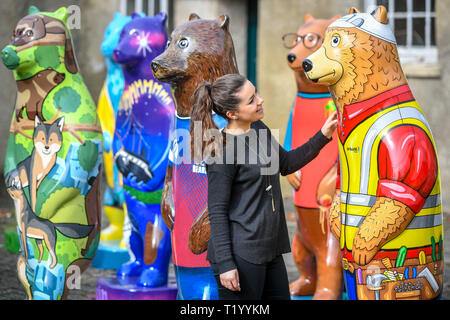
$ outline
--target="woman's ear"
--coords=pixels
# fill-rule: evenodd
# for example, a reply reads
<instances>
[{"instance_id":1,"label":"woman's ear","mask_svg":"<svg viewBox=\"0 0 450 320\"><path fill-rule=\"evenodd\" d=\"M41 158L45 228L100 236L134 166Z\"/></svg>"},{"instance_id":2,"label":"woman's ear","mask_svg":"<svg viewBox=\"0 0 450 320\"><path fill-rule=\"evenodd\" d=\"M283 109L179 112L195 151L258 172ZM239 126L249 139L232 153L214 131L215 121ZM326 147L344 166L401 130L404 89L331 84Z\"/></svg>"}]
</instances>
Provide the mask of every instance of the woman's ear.
<instances>
[{"instance_id":1,"label":"woman's ear","mask_svg":"<svg viewBox=\"0 0 450 320\"><path fill-rule=\"evenodd\" d=\"M226 113L226 117L230 120L237 120L238 118L236 113L238 112L235 111L227 111Z\"/></svg>"}]
</instances>

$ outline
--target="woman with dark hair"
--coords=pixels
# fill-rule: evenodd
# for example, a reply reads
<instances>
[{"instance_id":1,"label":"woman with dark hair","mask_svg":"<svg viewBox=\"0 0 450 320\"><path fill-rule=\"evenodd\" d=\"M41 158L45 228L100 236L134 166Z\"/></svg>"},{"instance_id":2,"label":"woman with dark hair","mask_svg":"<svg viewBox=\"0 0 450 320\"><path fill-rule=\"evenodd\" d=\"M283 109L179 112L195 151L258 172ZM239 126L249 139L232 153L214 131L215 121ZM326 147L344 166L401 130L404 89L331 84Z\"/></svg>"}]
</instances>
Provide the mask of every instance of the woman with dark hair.
<instances>
[{"instance_id":1,"label":"woman with dark hair","mask_svg":"<svg viewBox=\"0 0 450 320\"><path fill-rule=\"evenodd\" d=\"M204 83L198 87L193 96L194 103L191 115L191 137L201 131L200 142L191 138L191 144L196 160L205 159L208 178L208 205L211 235L208 245L207 259L210 263L218 285L219 299L223 300L246 299L290 299L288 277L282 254L291 252L279 179L279 175L285 175L295 172L315 158L323 147L330 141L337 124L337 116L334 112L326 121L322 128L306 143L298 148L288 152L281 147L261 120L264 116L263 99L259 96L251 82L241 75L233 74L221 77L210 83ZM212 120L213 112L227 120L227 125L221 133Z\"/></svg>"}]
</instances>

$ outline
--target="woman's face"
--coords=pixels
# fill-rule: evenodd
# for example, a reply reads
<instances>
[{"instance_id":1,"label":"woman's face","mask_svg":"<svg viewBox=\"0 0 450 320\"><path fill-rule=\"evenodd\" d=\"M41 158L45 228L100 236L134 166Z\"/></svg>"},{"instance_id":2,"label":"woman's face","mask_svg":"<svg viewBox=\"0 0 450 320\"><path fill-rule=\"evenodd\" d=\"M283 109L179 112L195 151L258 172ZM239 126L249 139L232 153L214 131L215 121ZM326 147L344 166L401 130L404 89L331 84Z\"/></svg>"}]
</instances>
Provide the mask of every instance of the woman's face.
<instances>
[{"instance_id":1,"label":"woman's face","mask_svg":"<svg viewBox=\"0 0 450 320\"><path fill-rule=\"evenodd\" d=\"M233 119L238 121L247 122L254 122L262 119L264 116L263 106L262 105L264 101L259 95L253 85L248 79L237 94L241 102L238 106L238 110L234 112L234 116L238 119Z\"/></svg>"}]
</instances>

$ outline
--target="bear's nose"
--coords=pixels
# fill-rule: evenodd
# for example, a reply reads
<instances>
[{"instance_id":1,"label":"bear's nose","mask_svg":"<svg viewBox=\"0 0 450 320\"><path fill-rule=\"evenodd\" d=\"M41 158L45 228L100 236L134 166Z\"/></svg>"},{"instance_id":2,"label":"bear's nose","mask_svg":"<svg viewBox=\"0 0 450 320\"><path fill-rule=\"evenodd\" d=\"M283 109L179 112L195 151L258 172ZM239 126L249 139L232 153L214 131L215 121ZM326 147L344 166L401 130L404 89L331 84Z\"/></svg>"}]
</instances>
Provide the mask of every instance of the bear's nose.
<instances>
[{"instance_id":1,"label":"bear's nose","mask_svg":"<svg viewBox=\"0 0 450 320\"><path fill-rule=\"evenodd\" d=\"M3 61L3 62L7 68L12 70L16 69L19 65L20 59L15 50L9 46L6 46L1 52L1 57Z\"/></svg>"},{"instance_id":2,"label":"bear's nose","mask_svg":"<svg viewBox=\"0 0 450 320\"><path fill-rule=\"evenodd\" d=\"M309 72L313 68L313 64L309 59L305 59L302 64L302 66L305 72Z\"/></svg>"},{"instance_id":3,"label":"bear's nose","mask_svg":"<svg viewBox=\"0 0 450 320\"><path fill-rule=\"evenodd\" d=\"M45 149L48 150L49 148L49 146L45 146Z\"/></svg>"},{"instance_id":4,"label":"bear's nose","mask_svg":"<svg viewBox=\"0 0 450 320\"><path fill-rule=\"evenodd\" d=\"M287 58L290 63L293 63L296 59L296 55L291 53L289 54L288 54Z\"/></svg>"},{"instance_id":5,"label":"bear's nose","mask_svg":"<svg viewBox=\"0 0 450 320\"><path fill-rule=\"evenodd\" d=\"M153 73L156 73L159 68L160 65L156 62L153 62L152 60L151 65L151 66Z\"/></svg>"}]
</instances>

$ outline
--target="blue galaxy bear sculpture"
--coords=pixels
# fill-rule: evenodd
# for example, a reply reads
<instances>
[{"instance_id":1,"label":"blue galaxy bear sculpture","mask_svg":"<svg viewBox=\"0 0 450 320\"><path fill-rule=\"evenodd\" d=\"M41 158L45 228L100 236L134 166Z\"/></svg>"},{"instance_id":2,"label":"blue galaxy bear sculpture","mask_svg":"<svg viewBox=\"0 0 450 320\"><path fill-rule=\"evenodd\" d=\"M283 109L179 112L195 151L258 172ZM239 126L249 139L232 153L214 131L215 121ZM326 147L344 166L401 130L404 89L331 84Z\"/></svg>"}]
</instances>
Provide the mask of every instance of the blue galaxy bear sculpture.
<instances>
[{"instance_id":1,"label":"blue galaxy bear sculpture","mask_svg":"<svg viewBox=\"0 0 450 320\"><path fill-rule=\"evenodd\" d=\"M114 159L123 179L123 186L125 198L125 208L133 228L129 239L132 259L120 267L117 274L120 277L139 276L138 286L153 287L166 285L168 280L168 268L171 251L171 242L170 233L163 221L160 208L161 198L170 147L171 135L174 129L174 116L175 108L169 85L157 81L153 76L150 64L153 59L164 51L168 39L165 27L166 13L161 13L153 17L144 17L134 12L131 20L122 30L118 44L114 51L114 59L122 66L125 82L125 86L116 116L116 123L113 144Z\"/></svg>"}]
</instances>

